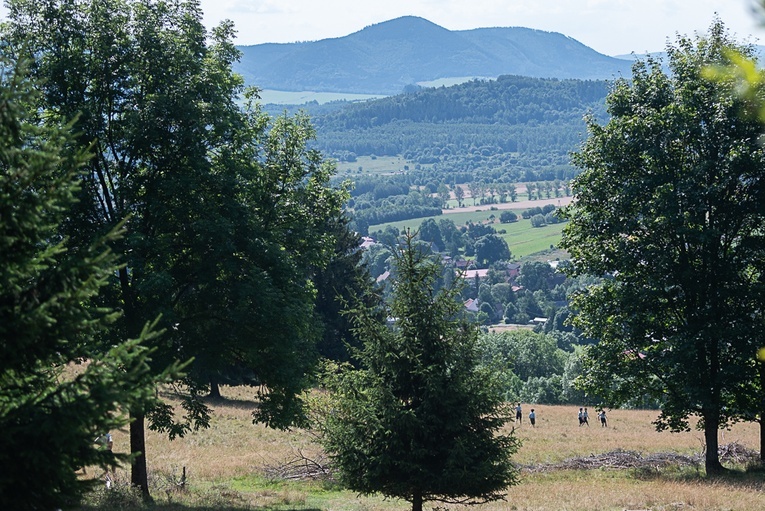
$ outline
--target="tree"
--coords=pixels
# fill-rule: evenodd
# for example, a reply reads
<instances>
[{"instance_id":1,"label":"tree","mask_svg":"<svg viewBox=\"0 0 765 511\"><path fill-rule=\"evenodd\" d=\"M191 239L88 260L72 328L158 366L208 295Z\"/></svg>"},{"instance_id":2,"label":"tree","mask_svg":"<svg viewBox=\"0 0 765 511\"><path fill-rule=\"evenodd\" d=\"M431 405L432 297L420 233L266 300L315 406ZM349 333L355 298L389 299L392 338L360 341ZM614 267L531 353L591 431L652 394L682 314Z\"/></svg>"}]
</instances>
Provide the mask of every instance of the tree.
<instances>
[{"instance_id":1,"label":"tree","mask_svg":"<svg viewBox=\"0 0 765 511\"><path fill-rule=\"evenodd\" d=\"M437 188L437 192L443 208L448 208L448 202L450 198L450 191L448 187L445 183L441 182Z\"/></svg>"},{"instance_id":2,"label":"tree","mask_svg":"<svg viewBox=\"0 0 765 511\"><path fill-rule=\"evenodd\" d=\"M603 127L588 119L589 137L573 160L583 171L574 183L577 200L566 211L572 221L564 231L563 245L572 255L571 273L609 277L576 297L576 325L600 342L588 351L585 386L614 404L646 396L660 400L662 412L656 423L657 429L684 430L692 413L700 416L706 443L705 469L710 474L723 470L718 454L718 428L743 415L737 396L757 379L753 356L762 324L765 188L765 156L760 142L760 125L739 115L747 105L738 95L733 81L712 81L704 76L704 68L728 63L727 51L731 48L750 56L753 48L737 46L718 19L705 37L681 38L668 47L669 77L656 59L635 63L632 80L617 80L606 102L612 119Z\"/></svg>"},{"instance_id":3,"label":"tree","mask_svg":"<svg viewBox=\"0 0 765 511\"><path fill-rule=\"evenodd\" d=\"M464 189L460 186L455 184L454 189L455 197L458 203L458 206L461 207L463 206L463 202L465 194Z\"/></svg>"},{"instance_id":4,"label":"tree","mask_svg":"<svg viewBox=\"0 0 765 511\"><path fill-rule=\"evenodd\" d=\"M377 310L364 308L353 310L352 316L365 346L359 354L362 370L345 370L330 376L328 385L331 392L326 410L330 410L319 423L325 448L330 455L342 483L363 494L379 493L411 502L413 511L421 511L424 502L482 502L501 499L506 487L516 482L517 470L509 460L519 444L512 434L500 434L500 429L509 419L509 411L502 398L498 378L489 368L478 368L477 327L466 321L456 288L434 290L440 274L439 264L417 249L412 236L406 235L402 248L395 252L397 273L393 289L393 298L386 316L397 318L392 328L377 320Z\"/></svg>"},{"instance_id":5,"label":"tree","mask_svg":"<svg viewBox=\"0 0 765 511\"><path fill-rule=\"evenodd\" d=\"M508 187L508 191L510 198L511 202L516 202L517 198L517 190L515 186L516 185L510 184Z\"/></svg>"},{"instance_id":6,"label":"tree","mask_svg":"<svg viewBox=\"0 0 765 511\"><path fill-rule=\"evenodd\" d=\"M154 374L150 369L150 351L142 344L158 334L145 327L136 340L117 340L113 343L103 343L105 331L113 327L118 312L98 305L103 290L120 264L108 247L122 232L114 230L82 247L71 246L58 230L73 208L86 155L75 147L70 125L63 126L34 117L34 84L26 78L26 65L4 61L0 84L0 427L0 462L5 469L0 481L0 506L4 509L52 509L75 505L90 481L79 480L75 470L86 465L112 466L128 457L97 448L94 438L128 424L127 410L134 406L146 406L154 401L155 384L165 381L170 373Z\"/></svg>"},{"instance_id":7,"label":"tree","mask_svg":"<svg viewBox=\"0 0 765 511\"><path fill-rule=\"evenodd\" d=\"M433 244L435 248L435 251L443 251L445 246L439 226L434 219L430 218L422 222L418 230L419 238L421 240Z\"/></svg>"},{"instance_id":8,"label":"tree","mask_svg":"<svg viewBox=\"0 0 765 511\"><path fill-rule=\"evenodd\" d=\"M113 331L117 336L137 337L146 322L159 314L167 335L156 346L153 369L159 372L177 359L195 359L186 379L185 420L177 421L170 406L131 410L132 481L148 497L144 417L149 413L150 426L175 436L208 424L208 411L197 395L233 366L249 368L260 385L255 419L280 428L301 419L302 407L300 397L316 361L315 343L321 331L314 308L316 293L311 278L314 271L327 265L335 245L327 220L337 216L347 194L328 185L334 168L306 146L314 131L305 115L271 120L256 106L254 92L245 93L246 109L238 106L243 82L230 68L240 53L232 44L233 28L228 21L206 34L197 1L171 0L52 0L43 4L27 0L11 0L2 51L29 53L33 71L41 80L42 98L37 106L48 114L77 119L73 127L90 153L78 203L63 227L74 247L84 246L128 217L125 239L113 246L125 259L105 303L125 312Z\"/></svg>"},{"instance_id":9,"label":"tree","mask_svg":"<svg viewBox=\"0 0 765 511\"><path fill-rule=\"evenodd\" d=\"M471 197L473 200L473 206L477 205L478 198L481 188L480 183L476 181L472 181L468 183L468 187Z\"/></svg>"},{"instance_id":10,"label":"tree","mask_svg":"<svg viewBox=\"0 0 765 511\"><path fill-rule=\"evenodd\" d=\"M547 225L545 218L545 216L541 214L536 214L531 217L530 220L532 227L537 228L543 227Z\"/></svg>"},{"instance_id":11,"label":"tree","mask_svg":"<svg viewBox=\"0 0 765 511\"><path fill-rule=\"evenodd\" d=\"M332 259L327 267L317 271L312 279L317 290L316 311L321 319L323 336L317 346L320 355L330 360L345 362L351 359L350 351L361 347L360 339L354 334L353 327L349 317L343 313L346 304L356 297L362 296L377 299L377 295L368 291L373 281L366 264L362 262L364 251L359 250L359 235L349 231L347 227L349 222L345 217L332 219L330 228L335 231L336 246Z\"/></svg>"},{"instance_id":12,"label":"tree","mask_svg":"<svg viewBox=\"0 0 765 511\"><path fill-rule=\"evenodd\" d=\"M509 260L511 256L507 243L504 239L495 234L488 234L478 239L475 244L476 260L479 265L485 267L492 263L503 260Z\"/></svg>"},{"instance_id":13,"label":"tree","mask_svg":"<svg viewBox=\"0 0 765 511\"><path fill-rule=\"evenodd\" d=\"M500 219L501 223L510 223L515 222L519 219L518 218L516 213L512 211L503 211L500 215Z\"/></svg>"},{"instance_id":14,"label":"tree","mask_svg":"<svg viewBox=\"0 0 765 511\"><path fill-rule=\"evenodd\" d=\"M520 269L518 279L518 284L526 289L530 291L547 290L550 288L549 282L554 278L555 271L549 263L538 261L531 261L523 264Z\"/></svg>"}]
</instances>

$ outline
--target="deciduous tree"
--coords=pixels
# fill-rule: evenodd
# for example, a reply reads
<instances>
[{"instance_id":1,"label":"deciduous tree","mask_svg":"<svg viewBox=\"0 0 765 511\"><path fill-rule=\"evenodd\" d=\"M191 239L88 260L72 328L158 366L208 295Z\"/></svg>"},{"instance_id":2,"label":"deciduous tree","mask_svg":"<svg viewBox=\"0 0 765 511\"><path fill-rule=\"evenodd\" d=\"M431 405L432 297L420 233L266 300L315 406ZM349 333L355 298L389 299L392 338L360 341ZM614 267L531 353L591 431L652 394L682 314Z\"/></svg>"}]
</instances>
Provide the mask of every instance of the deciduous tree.
<instances>
[{"instance_id":1,"label":"deciduous tree","mask_svg":"<svg viewBox=\"0 0 765 511\"><path fill-rule=\"evenodd\" d=\"M271 121L252 100L248 110L239 106L243 80L230 69L239 54L232 42L233 24L226 21L207 35L197 0L53 0L47 1L11 0L3 47L4 52L27 52L33 61L32 71L41 78L43 97L38 106L50 116L78 117L73 129L82 134L78 142L91 153L77 205L64 226L73 246L87 246L96 237L127 218L125 239L114 247L125 258L107 303L125 312L113 331L120 336L137 336L145 322L160 315L167 331L154 358L156 371L178 359L196 357L186 379L185 420L178 422L170 408L132 409L131 448L134 455L132 481L148 496L144 416L149 411L153 426L174 436L207 424L207 409L196 394L214 381L215 375L235 365L250 368L261 385L256 419L281 428L299 418L301 409L299 396L316 361L315 341L320 331L314 311L315 290L311 273L327 264L335 242L326 228L328 218L338 215L346 193L328 186L333 167L306 146L314 131L304 115Z\"/></svg>"},{"instance_id":2,"label":"deciduous tree","mask_svg":"<svg viewBox=\"0 0 765 511\"><path fill-rule=\"evenodd\" d=\"M589 119L589 137L573 160L584 172L575 180L576 200L566 213L572 222L564 230L563 246L572 254L572 273L603 275L609 277L576 298L576 324L601 342L590 349L585 384L614 404L645 394L661 401L662 412L656 423L658 429L684 430L692 413L700 416L706 443L706 471L711 474L722 470L718 455L718 429L742 414L736 397L756 379L754 356L762 323L765 190L765 161L759 124L740 115L747 104L738 96L733 80L713 81L703 75L704 68L728 64L727 50L732 48L751 56L752 48L740 46L728 36L723 24L716 20L705 37L681 38L667 48L669 75L655 59L635 63L632 80L618 80L608 97L609 122L604 127Z\"/></svg>"}]
</instances>

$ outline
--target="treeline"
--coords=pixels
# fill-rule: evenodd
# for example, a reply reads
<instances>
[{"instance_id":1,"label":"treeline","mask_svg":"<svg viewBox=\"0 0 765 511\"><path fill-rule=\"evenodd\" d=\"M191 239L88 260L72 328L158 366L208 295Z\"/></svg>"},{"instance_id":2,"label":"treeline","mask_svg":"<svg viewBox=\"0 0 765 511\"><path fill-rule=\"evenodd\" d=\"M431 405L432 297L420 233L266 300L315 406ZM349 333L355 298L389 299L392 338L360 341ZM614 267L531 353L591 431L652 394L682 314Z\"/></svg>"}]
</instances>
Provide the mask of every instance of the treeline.
<instances>
[{"instance_id":1,"label":"treeline","mask_svg":"<svg viewBox=\"0 0 765 511\"><path fill-rule=\"evenodd\" d=\"M317 130L317 148L340 161L354 162L357 156L399 156L424 167L412 170L415 176L429 168L446 181L466 182L455 176L470 174L472 179L518 181L568 179L573 170L569 163L569 155L581 142L585 128L583 117L588 111L600 118L605 118L604 101L608 86L606 81L539 79L515 76L503 76L496 80L477 80L450 87L433 88L331 110L325 109L314 117Z\"/></svg>"},{"instance_id":2,"label":"treeline","mask_svg":"<svg viewBox=\"0 0 765 511\"><path fill-rule=\"evenodd\" d=\"M365 103L357 104L315 120L319 131L363 129L405 119L413 122L442 123L494 124L567 123L580 119L583 113L602 104L607 92L607 81L545 79L516 76L501 76L495 80L475 80L454 86L426 89L413 93L403 94Z\"/></svg>"}]
</instances>

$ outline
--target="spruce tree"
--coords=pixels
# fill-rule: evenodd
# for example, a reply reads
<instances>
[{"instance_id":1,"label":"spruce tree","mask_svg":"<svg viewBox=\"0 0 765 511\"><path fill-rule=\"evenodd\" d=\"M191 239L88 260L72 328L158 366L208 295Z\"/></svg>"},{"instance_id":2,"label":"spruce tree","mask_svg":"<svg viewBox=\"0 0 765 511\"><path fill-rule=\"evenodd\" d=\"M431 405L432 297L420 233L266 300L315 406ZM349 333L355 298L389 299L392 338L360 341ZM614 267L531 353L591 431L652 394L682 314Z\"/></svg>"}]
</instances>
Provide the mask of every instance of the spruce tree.
<instances>
[{"instance_id":1,"label":"spruce tree","mask_svg":"<svg viewBox=\"0 0 765 511\"><path fill-rule=\"evenodd\" d=\"M60 234L60 224L69 216L85 156L74 149L69 126L54 125L34 117L33 96L34 84L27 79L24 66L3 62L4 74L0 75L0 432L0 509L54 509L75 503L89 482L78 480L76 469L90 465L111 466L127 458L95 445L95 437L128 424L127 409L132 406L146 406L154 400L153 388L168 374L152 375L149 369L149 351L136 340L103 344L102 335L118 316L115 312L95 305L102 288L120 267L106 245L120 234L116 230L87 246L72 248ZM153 336L145 328L141 337Z\"/></svg>"},{"instance_id":2,"label":"spruce tree","mask_svg":"<svg viewBox=\"0 0 765 511\"><path fill-rule=\"evenodd\" d=\"M417 245L409 233L398 248L394 249L396 266L388 324L379 321L380 310L362 307L351 312L357 332L365 344L358 354L362 367L358 370L346 369L328 376L329 399L320 425L320 436L341 482L351 489L364 494L379 493L411 502L414 511L421 511L424 502L473 503L502 499L507 487L516 483L517 471L509 460L519 445L512 433L504 434L500 432L510 417L494 375L478 367L477 326L466 321L456 288L437 288L440 265L428 256L424 245Z\"/></svg>"}]
</instances>

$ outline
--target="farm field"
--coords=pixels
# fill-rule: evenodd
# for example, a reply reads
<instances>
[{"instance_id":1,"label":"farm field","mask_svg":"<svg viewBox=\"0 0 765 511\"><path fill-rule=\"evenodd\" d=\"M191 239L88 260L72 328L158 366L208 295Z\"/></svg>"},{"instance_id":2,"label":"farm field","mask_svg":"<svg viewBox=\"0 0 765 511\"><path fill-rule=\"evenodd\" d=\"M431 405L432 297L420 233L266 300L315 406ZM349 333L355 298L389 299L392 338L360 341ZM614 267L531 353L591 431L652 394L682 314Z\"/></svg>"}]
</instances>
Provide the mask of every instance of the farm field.
<instances>
[{"instance_id":1,"label":"farm field","mask_svg":"<svg viewBox=\"0 0 765 511\"><path fill-rule=\"evenodd\" d=\"M333 101L346 101L350 102L359 101L364 101L386 97L382 95L359 94L349 93L322 92L310 91L285 91L266 89L260 91L261 102L265 104L292 105L301 105L313 101L322 104Z\"/></svg>"},{"instance_id":2,"label":"farm field","mask_svg":"<svg viewBox=\"0 0 765 511\"><path fill-rule=\"evenodd\" d=\"M654 453L692 455L701 453L703 435L697 431L676 434L656 432L651 423L659 412L643 410L608 410L609 427L578 427L576 417L578 408L574 406L548 406L523 403L524 417L533 406L538 416L536 427L532 428L525 422L516 426L516 433L524 444L514 458L522 467L520 485L508 489L506 500L473 507L476 511L681 510L685 511L730 510L751 511L765 509L765 477L762 472L744 473L740 469L728 477L711 480L704 477L702 467L676 468L609 469L603 466L589 470L543 469L545 465L618 451L634 451L644 456ZM145 508L126 488L129 473L124 469L116 469L114 490L100 489L82 510L131 509L160 509L164 511L245 510L377 511L410 509L406 502L387 500L379 496L362 497L326 482L279 479L276 474L301 455L312 460L320 459L320 451L304 430L278 431L252 424L250 414L255 404L249 399L250 389L224 387L222 391L227 400L209 403L215 411L210 428L171 442L158 433L147 431L149 470L156 505ZM759 428L753 423L742 423L720 433L720 445L735 443L752 450L758 449ZM120 431L114 434L116 452L126 452L128 444L128 433ZM184 467L187 475L187 486L181 490L178 486ZM443 509L464 511L466 506L442 505Z\"/></svg>"},{"instance_id":3,"label":"farm field","mask_svg":"<svg viewBox=\"0 0 765 511\"><path fill-rule=\"evenodd\" d=\"M543 206L546 201L534 201L522 207L512 209L520 216L517 222L502 224L499 220L500 210L491 210L487 207L462 211L436 216L406 220L375 225L369 227L370 233L383 229L387 226L392 226L400 231L408 228L415 231L426 220L432 218L437 222L441 219L451 220L458 226L464 225L468 222L479 223L477 222L491 223L497 231L505 230L505 234L500 232L497 234L507 242L513 259L520 260L528 256L554 247L559 243L564 223L555 224L537 228L532 227L530 220L522 219L519 214L530 207Z\"/></svg>"},{"instance_id":4,"label":"farm field","mask_svg":"<svg viewBox=\"0 0 765 511\"><path fill-rule=\"evenodd\" d=\"M354 176L367 175L391 175L406 172L405 166L414 168L415 164L408 161L402 157L398 156L360 156L353 162L337 162L337 176L341 178L348 178L353 179Z\"/></svg>"}]
</instances>

